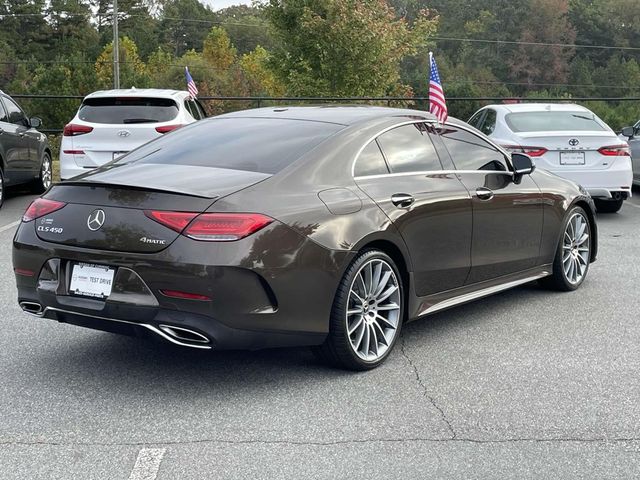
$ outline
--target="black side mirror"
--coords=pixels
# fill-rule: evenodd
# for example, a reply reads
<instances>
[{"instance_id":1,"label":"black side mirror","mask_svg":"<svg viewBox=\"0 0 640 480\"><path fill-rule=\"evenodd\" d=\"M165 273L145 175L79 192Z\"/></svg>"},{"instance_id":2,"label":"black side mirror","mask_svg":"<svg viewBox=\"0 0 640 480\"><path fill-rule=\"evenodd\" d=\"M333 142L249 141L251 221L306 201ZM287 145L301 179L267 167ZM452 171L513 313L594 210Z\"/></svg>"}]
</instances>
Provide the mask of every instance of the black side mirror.
<instances>
[{"instance_id":1,"label":"black side mirror","mask_svg":"<svg viewBox=\"0 0 640 480\"><path fill-rule=\"evenodd\" d=\"M634 137L635 133L634 127L629 126L627 127L622 128L621 133L624 136L630 138Z\"/></svg>"},{"instance_id":2,"label":"black side mirror","mask_svg":"<svg viewBox=\"0 0 640 480\"><path fill-rule=\"evenodd\" d=\"M511 157L512 163L514 170L514 179L515 183L519 183L522 177L522 176L531 174L535 169L535 165L532 159L528 155L521 153L512 153Z\"/></svg>"},{"instance_id":3,"label":"black side mirror","mask_svg":"<svg viewBox=\"0 0 640 480\"><path fill-rule=\"evenodd\" d=\"M42 120L38 117L31 117L29 121L30 123L31 128L40 128L42 124Z\"/></svg>"}]
</instances>

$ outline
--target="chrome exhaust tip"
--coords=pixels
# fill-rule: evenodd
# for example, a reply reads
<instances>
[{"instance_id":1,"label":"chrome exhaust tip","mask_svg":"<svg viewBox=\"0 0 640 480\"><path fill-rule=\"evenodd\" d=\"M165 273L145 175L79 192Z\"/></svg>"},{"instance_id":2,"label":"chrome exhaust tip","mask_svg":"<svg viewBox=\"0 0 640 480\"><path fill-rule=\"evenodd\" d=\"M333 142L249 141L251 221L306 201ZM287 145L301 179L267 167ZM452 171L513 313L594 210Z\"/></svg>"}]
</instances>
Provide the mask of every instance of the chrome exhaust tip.
<instances>
[{"instance_id":1,"label":"chrome exhaust tip","mask_svg":"<svg viewBox=\"0 0 640 480\"><path fill-rule=\"evenodd\" d=\"M159 325L159 329L171 337L181 342L188 343L203 344L207 344L211 343L210 339L204 335L200 333L186 328L174 326L166 325Z\"/></svg>"},{"instance_id":2,"label":"chrome exhaust tip","mask_svg":"<svg viewBox=\"0 0 640 480\"><path fill-rule=\"evenodd\" d=\"M43 309L42 305L36 302L24 301L19 303L19 304L23 311L32 315L42 316L44 310Z\"/></svg>"}]
</instances>

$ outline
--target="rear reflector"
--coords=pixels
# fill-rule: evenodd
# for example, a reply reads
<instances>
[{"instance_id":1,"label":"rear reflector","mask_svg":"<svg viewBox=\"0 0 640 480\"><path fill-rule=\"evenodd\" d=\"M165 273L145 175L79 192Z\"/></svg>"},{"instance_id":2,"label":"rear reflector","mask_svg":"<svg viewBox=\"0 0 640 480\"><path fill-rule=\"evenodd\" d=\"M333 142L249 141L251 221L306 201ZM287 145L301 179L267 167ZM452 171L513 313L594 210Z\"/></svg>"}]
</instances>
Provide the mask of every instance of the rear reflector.
<instances>
[{"instance_id":1,"label":"rear reflector","mask_svg":"<svg viewBox=\"0 0 640 480\"><path fill-rule=\"evenodd\" d=\"M184 229L198 214L193 212L182 212L160 211L144 211L145 215L155 221L179 233L181 233Z\"/></svg>"},{"instance_id":2,"label":"rear reflector","mask_svg":"<svg viewBox=\"0 0 640 480\"><path fill-rule=\"evenodd\" d=\"M35 272L31 270L19 268L14 268L14 272L19 275L29 277L33 277L35 274Z\"/></svg>"},{"instance_id":3,"label":"rear reflector","mask_svg":"<svg viewBox=\"0 0 640 480\"><path fill-rule=\"evenodd\" d=\"M631 156L629 147L626 145L615 145L613 146L606 146L599 149L598 151L601 155L608 156Z\"/></svg>"},{"instance_id":4,"label":"rear reflector","mask_svg":"<svg viewBox=\"0 0 640 480\"><path fill-rule=\"evenodd\" d=\"M548 150L543 147L530 146L508 145L503 145L501 146L510 152L523 153L527 154L531 157L539 157L545 154Z\"/></svg>"},{"instance_id":5,"label":"rear reflector","mask_svg":"<svg viewBox=\"0 0 640 480\"><path fill-rule=\"evenodd\" d=\"M42 198L38 198L32 202L27 209L22 219L23 222L28 222L46 215L58 210L64 207L66 203L46 199Z\"/></svg>"},{"instance_id":6,"label":"rear reflector","mask_svg":"<svg viewBox=\"0 0 640 480\"><path fill-rule=\"evenodd\" d=\"M175 298L192 300L205 301L209 301L212 299L208 296L204 295L195 293L187 292L172 290L159 290L163 295L168 297Z\"/></svg>"},{"instance_id":7,"label":"rear reflector","mask_svg":"<svg viewBox=\"0 0 640 480\"><path fill-rule=\"evenodd\" d=\"M66 154L71 154L84 155L85 152L82 150L63 150L63 153Z\"/></svg>"},{"instance_id":8,"label":"rear reflector","mask_svg":"<svg viewBox=\"0 0 640 480\"><path fill-rule=\"evenodd\" d=\"M67 124L63 130L63 136L75 136L84 134L92 132L93 128L89 126L83 125L71 124Z\"/></svg>"},{"instance_id":9,"label":"rear reflector","mask_svg":"<svg viewBox=\"0 0 640 480\"><path fill-rule=\"evenodd\" d=\"M170 132L179 128L183 126L184 125L179 124L177 125L173 125L159 126L154 129L159 133L164 134Z\"/></svg>"},{"instance_id":10,"label":"rear reflector","mask_svg":"<svg viewBox=\"0 0 640 480\"><path fill-rule=\"evenodd\" d=\"M236 214L224 213L206 213L197 217L185 230L183 234L193 239L203 241L231 241L238 240L252 234L270 224L274 220L269 217L259 214L240 213Z\"/></svg>"},{"instance_id":11,"label":"rear reflector","mask_svg":"<svg viewBox=\"0 0 640 480\"><path fill-rule=\"evenodd\" d=\"M200 214L192 212L144 211L147 217L175 231L195 240L206 241L235 241L250 235L270 224L274 219L261 214L243 213L208 213Z\"/></svg>"}]
</instances>

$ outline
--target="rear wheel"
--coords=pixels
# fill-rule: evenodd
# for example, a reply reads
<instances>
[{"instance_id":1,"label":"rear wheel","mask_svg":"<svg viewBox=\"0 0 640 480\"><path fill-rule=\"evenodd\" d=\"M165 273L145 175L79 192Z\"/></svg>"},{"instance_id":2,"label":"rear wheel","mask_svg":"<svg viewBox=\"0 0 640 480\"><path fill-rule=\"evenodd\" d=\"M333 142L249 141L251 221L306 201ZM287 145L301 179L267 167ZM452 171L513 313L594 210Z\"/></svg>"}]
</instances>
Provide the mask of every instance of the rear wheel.
<instances>
[{"instance_id":1,"label":"rear wheel","mask_svg":"<svg viewBox=\"0 0 640 480\"><path fill-rule=\"evenodd\" d=\"M614 200L594 199L594 202L598 213L614 213L618 212L621 208L623 204L623 199Z\"/></svg>"},{"instance_id":2,"label":"rear wheel","mask_svg":"<svg viewBox=\"0 0 640 480\"><path fill-rule=\"evenodd\" d=\"M390 353L400 334L403 316L404 291L399 272L393 260L383 252L378 250L365 250L355 259L345 273L338 288L331 313L329 335L324 344L316 348L316 352L322 359L335 366L355 370L366 370L374 368L381 364Z\"/></svg>"},{"instance_id":3,"label":"rear wheel","mask_svg":"<svg viewBox=\"0 0 640 480\"><path fill-rule=\"evenodd\" d=\"M589 269L591 250L591 226L589 218L581 207L573 207L566 216L562 237L558 245L553 265L553 274L541 280L542 285L550 288L563 291L569 291L576 290L583 283Z\"/></svg>"},{"instance_id":4,"label":"rear wheel","mask_svg":"<svg viewBox=\"0 0 640 480\"><path fill-rule=\"evenodd\" d=\"M51 185L52 181L52 163L50 155L46 151L43 156L39 177L35 182L32 189L34 193L42 193L48 189Z\"/></svg>"}]
</instances>

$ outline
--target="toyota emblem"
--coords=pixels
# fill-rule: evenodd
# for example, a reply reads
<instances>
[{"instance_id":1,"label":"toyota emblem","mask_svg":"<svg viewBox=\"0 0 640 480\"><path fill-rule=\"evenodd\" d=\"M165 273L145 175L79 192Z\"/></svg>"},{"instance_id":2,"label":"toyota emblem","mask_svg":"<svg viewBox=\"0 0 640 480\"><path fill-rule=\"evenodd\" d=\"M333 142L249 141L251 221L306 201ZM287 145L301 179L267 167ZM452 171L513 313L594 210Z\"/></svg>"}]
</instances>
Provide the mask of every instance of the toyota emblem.
<instances>
[{"instance_id":1,"label":"toyota emblem","mask_svg":"<svg viewBox=\"0 0 640 480\"><path fill-rule=\"evenodd\" d=\"M131 132L127 130L121 130L116 134L120 137L126 138L126 137L130 136Z\"/></svg>"},{"instance_id":2,"label":"toyota emblem","mask_svg":"<svg viewBox=\"0 0 640 480\"><path fill-rule=\"evenodd\" d=\"M570 139L568 143L572 146L577 146L579 144L579 140L575 138L571 139Z\"/></svg>"},{"instance_id":3,"label":"toyota emblem","mask_svg":"<svg viewBox=\"0 0 640 480\"><path fill-rule=\"evenodd\" d=\"M100 209L96 209L90 214L87 220L87 227L92 231L96 231L100 229L104 224L106 216L104 211Z\"/></svg>"}]
</instances>

